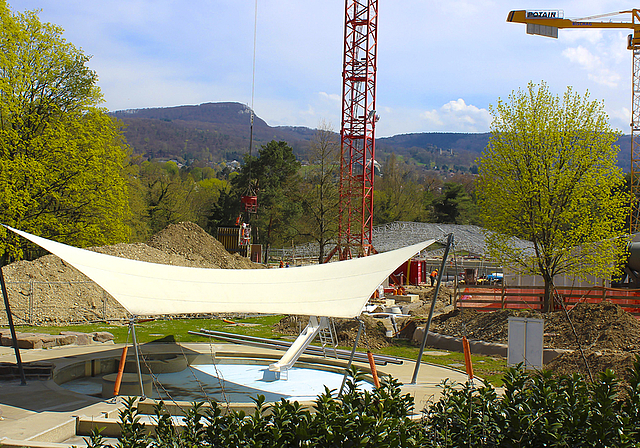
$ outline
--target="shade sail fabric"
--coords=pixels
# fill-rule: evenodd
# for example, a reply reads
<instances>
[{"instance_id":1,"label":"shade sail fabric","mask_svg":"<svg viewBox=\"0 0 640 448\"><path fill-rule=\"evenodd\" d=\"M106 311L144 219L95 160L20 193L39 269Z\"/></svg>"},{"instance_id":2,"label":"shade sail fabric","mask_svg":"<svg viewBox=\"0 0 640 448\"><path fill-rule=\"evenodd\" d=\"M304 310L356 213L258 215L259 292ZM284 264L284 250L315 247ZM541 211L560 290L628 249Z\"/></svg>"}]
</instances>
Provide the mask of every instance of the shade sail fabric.
<instances>
[{"instance_id":1,"label":"shade sail fabric","mask_svg":"<svg viewBox=\"0 0 640 448\"><path fill-rule=\"evenodd\" d=\"M76 268L108 292L133 315L159 315L193 313L255 313L292 314L346 318L358 316L369 298L381 283L405 261L435 242L431 240L392 251L361 258L331 263L291 268L265 269L212 269L172 266L126 259L65 245L5 226L9 229L59 257Z\"/></svg>"}]
</instances>

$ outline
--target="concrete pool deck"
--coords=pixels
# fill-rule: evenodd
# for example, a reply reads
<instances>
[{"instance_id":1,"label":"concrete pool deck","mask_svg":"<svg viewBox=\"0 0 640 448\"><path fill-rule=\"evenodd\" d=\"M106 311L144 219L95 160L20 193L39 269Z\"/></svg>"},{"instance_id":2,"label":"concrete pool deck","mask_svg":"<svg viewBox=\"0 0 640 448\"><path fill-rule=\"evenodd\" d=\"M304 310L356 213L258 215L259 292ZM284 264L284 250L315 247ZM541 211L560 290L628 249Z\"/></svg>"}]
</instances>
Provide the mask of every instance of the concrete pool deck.
<instances>
[{"instance_id":1,"label":"concrete pool deck","mask_svg":"<svg viewBox=\"0 0 640 448\"><path fill-rule=\"evenodd\" d=\"M28 380L27 385L21 386L20 380L0 381L0 446L26 446L41 447L85 445L82 438L76 434L77 418L84 416L89 419L118 418L118 410L122 408L122 400L103 399L81 394L62 388L53 380ZM54 376L65 375L70 378L85 375L99 374L107 360L112 363L119 360L123 344L105 344L85 346L70 346L48 349L20 350L23 363L37 362L50 362L54 367ZM420 411L428 402L438 398L441 392L440 383L446 378L461 383L467 380L466 374L449 368L422 363L416 385L410 385L415 362L407 360L400 365L389 364L378 368L379 375L389 374L403 383L402 391L414 397L416 411ZM151 355L206 356L218 362L234 358L268 361L281 358L283 351L232 344L187 343L179 345L151 343L142 345L144 353ZM0 362L15 363L14 350L10 347L0 347ZM325 358L313 356L302 356L299 363L309 365L326 362ZM361 370L369 371L368 364L354 362ZM346 365L346 361L337 361L333 359L330 363L335 366ZM129 350L130 357L134 350Z\"/></svg>"}]
</instances>

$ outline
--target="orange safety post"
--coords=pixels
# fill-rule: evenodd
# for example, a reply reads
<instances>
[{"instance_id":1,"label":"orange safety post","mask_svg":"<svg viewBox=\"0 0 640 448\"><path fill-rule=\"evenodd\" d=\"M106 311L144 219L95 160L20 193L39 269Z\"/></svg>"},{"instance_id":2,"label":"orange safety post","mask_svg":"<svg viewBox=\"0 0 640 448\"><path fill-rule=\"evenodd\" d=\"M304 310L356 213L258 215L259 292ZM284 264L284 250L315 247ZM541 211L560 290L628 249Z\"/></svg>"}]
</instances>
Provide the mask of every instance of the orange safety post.
<instances>
[{"instance_id":1,"label":"orange safety post","mask_svg":"<svg viewBox=\"0 0 640 448\"><path fill-rule=\"evenodd\" d=\"M469 377L470 381L474 378L473 369L472 363L470 355L470 346L468 341L466 337L463 336L463 346L464 356L465 360L466 372Z\"/></svg>"},{"instance_id":2,"label":"orange safety post","mask_svg":"<svg viewBox=\"0 0 640 448\"><path fill-rule=\"evenodd\" d=\"M368 351L367 354L372 374L375 387L378 388L380 387L380 382L378 377L374 358L372 352Z\"/></svg>"},{"instance_id":3,"label":"orange safety post","mask_svg":"<svg viewBox=\"0 0 640 448\"><path fill-rule=\"evenodd\" d=\"M124 345L120 360L118 372L114 386L114 396L118 396L122 378L125 366L128 349L128 345Z\"/></svg>"}]
</instances>

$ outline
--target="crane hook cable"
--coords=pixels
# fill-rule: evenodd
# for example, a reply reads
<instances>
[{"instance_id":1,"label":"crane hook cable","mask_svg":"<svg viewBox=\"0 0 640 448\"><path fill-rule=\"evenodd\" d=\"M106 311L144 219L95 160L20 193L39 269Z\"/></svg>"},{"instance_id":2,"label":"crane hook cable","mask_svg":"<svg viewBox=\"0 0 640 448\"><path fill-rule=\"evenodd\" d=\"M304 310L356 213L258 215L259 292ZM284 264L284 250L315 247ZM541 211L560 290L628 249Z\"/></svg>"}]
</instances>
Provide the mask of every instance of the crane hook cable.
<instances>
[{"instance_id":1,"label":"crane hook cable","mask_svg":"<svg viewBox=\"0 0 640 448\"><path fill-rule=\"evenodd\" d=\"M252 72L251 104L250 138L249 151L249 160L248 185L249 193L252 193L251 180L251 167L252 145L253 136L254 114L255 81L256 63L257 34L258 3L258 0L255 0L254 23L253 55Z\"/></svg>"}]
</instances>

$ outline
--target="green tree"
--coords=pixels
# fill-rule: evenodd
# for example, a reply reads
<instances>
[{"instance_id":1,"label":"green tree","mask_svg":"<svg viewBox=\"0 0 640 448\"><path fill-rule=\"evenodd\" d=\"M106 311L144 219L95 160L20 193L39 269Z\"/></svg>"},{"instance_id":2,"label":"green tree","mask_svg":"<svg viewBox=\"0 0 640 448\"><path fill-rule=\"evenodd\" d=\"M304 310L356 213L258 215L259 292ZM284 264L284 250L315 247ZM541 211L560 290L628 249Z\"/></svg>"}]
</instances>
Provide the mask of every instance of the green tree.
<instances>
[{"instance_id":1,"label":"green tree","mask_svg":"<svg viewBox=\"0 0 640 448\"><path fill-rule=\"evenodd\" d=\"M318 262L323 263L327 244L334 238L337 232L338 212L338 204L339 200L338 189L339 164L340 148L337 136L328 124L322 121L311 143L309 154L310 167L306 170L301 191L301 203L304 213L300 221L299 231L302 235L309 236L319 244Z\"/></svg>"},{"instance_id":2,"label":"green tree","mask_svg":"<svg viewBox=\"0 0 640 448\"><path fill-rule=\"evenodd\" d=\"M494 232L487 239L491 252L507 266L518 268L521 272L543 276L545 286L543 311L549 311L554 277L559 274L609 276L619 268L625 248L624 219L629 210L630 197L619 188L623 181L622 171L616 166L617 147L612 145L619 134L610 128L602 102L589 100L588 92L583 98L568 88L562 98L553 95L546 84L536 85L531 82L526 90L513 92L506 101L501 100L490 109L493 116L490 141L479 161L478 200L485 226ZM514 237L530 241L533 247L529 250L516 248L511 242Z\"/></svg>"},{"instance_id":3,"label":"green tree","mask_svg":"<svg viewBox=\"0 0 640 448\"><path fill-rule=\"evenodd\" d=\"M144 161L139 168L139 175L145 207L144 213L146 222L151 234L158 232L171 224L183 221L193 221L197 219L192 206L192 202L197 185L189 175L182 176L176 163L172 161L161 163Z\"/></svg>"},{"instance_id":4,"label":"green tree","mask_svg":"<svg viewBox=\"0 0 640 448\"><path fill-rule=\"evenodd\" d=\"M433 200L433 209L435 221L439 223L444 223L463 224L463 211L471 206L471 199L466 193L463 185L455 183L447 182L443 186L442 194Z\"/></svg>"},{"instance_id":5,"label":"green tree","mask_svg":"<svg viewBox=\"0 0 640 448\"><path fill-rule=\"evenodd\" d=\"M231 187L227 181L213 177L200 180L196 185L196 189L193 196L192 207L197 223L208 232L215 235L215 228L210 227L209 217L217 206L223 196L229 192Z\"/></svg>"},{"instance_id":6,"label":"green tree","mask_svg":"<svg viewBox=\"0 0 640 448\"><path fill-rule=\"evenodd\" d=\"M35 12L12 13L4 0L0 0L0 192L0 222L59 241L81 246L106 244L129 240L129 232L126 223L129 213L126 182L122 172L128 149L122 136L120 125L97 106L103 99L96 83L98 76L85 65L90 58L64 39L60 28L49 23L41 23ZM5 258L22 258L25 244L20 240L0 229L0 254Z\"/></svg>"},{"instance_id":7,"label":"green tree","mask_svg":"<svg viewBox=\"0 0 640 448\"><path fill-rule=\"evenodd\" d=\"M376 185L374 193L374 224L381 224L396 221L424 221L426 217L426 212L423 207L423 199L426 190L418 182L418 175L414 167L392 153L385 162L382 169L382 177L376 181Z\"/></svg>"},{"instance_id":8,"label":"green tree","mask_svg":"<svg viewBox=\"0 0 640 448\"><path fill-rule=\"evenodd\" d=\"M284 244L296 236L296 222L302 211L299 201L300 189L300 164L296 159L292 149L286 142L274 140L262 146L257 158L247 155L240 174L231 180L233 193L237 200L236 205L240 203L239 198L248 192L250 184L257 194L258 202L258 209L251 221L252 227L260 229L258 242L267 246L267 260L269 247L273 244Z\"/></svg>"}]
</instances>

